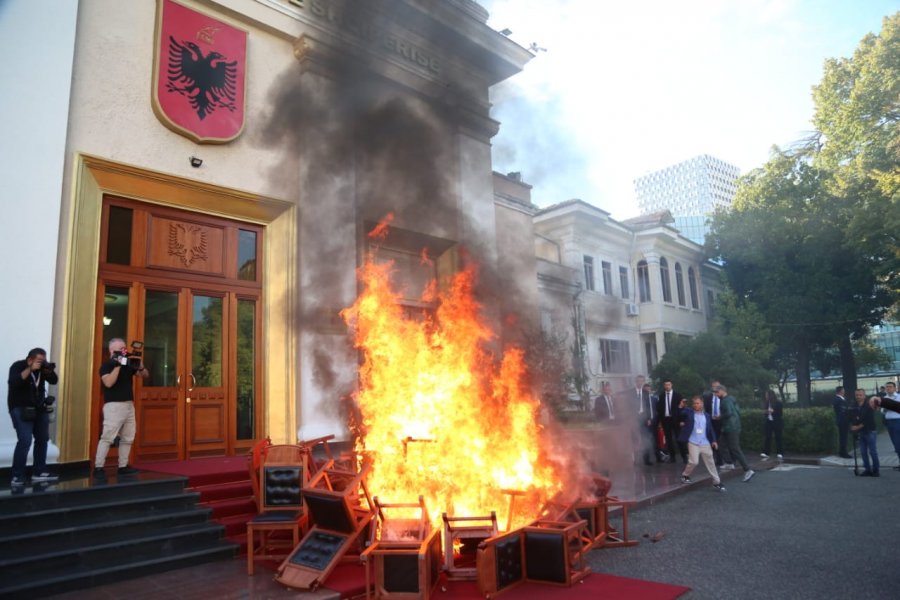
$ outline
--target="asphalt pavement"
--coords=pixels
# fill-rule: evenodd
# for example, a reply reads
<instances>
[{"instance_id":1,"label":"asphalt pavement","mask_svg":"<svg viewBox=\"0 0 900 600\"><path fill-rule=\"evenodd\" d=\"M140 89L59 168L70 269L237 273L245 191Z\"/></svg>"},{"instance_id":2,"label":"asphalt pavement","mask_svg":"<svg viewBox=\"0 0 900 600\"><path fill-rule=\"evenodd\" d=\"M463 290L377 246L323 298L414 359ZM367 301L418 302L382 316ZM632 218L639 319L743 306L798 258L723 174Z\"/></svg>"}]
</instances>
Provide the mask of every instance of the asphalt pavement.
<instances>
[{"instance_id":1,"label":"asphalt pavement","mask_svg":"<svg viewBox=\"0 0 900 600\"><path fill-rule=\"evenodd\" d=\"M746 484L737 476L725 480L727 492L714 491L709 480L695 481L685 493L670 496L663 502L646 505L630 512L630 535L641 540L638 546L594 551L588 556L593 571L688 586L693 590L682 597L688 600L715 599L793 599L862 598L876 600L900 598L900 527L896 511L900 504L900 472L888 466L878 478L854 477L852 467L782 464L770 470L760 471ZM652 543L651 538L663 534L660 540ZM702 466L694 474L701 475Z\"/></svg>"}]
</instances>

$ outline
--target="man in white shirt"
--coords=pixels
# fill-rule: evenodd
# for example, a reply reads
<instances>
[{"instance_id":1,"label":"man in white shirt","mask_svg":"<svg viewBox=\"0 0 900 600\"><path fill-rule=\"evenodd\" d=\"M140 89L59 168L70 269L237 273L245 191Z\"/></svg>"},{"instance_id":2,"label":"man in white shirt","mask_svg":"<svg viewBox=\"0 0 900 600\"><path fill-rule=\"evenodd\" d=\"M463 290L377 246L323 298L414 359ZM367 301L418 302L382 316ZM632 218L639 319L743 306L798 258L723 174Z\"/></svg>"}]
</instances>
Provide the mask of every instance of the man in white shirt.
<instances>
[{"instance_id":1,"label":"man in white shirt","mask_svg":"<svg viewBox=\"0 0 900 600\"><path fill-rule=\"evenodd\" d=\"M900 412L885 408L881 408L887 429L895 451L900 460ZM885 397L896 401L900 401L900 394L898 394L896 384L892 381L885 383ZM900 470L900 465L893 467L895 470Z\"/></svg>"}]
</instances>

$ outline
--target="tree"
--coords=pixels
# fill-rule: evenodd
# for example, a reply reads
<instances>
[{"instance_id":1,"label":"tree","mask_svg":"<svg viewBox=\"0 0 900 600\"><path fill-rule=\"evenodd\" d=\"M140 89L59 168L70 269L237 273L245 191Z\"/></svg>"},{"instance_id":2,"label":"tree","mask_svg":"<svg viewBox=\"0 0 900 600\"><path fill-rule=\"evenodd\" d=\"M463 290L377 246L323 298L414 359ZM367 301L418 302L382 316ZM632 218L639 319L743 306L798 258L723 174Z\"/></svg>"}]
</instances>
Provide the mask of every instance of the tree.
<instances>
[{"instance_id":1,"label":"tree","mask_svg":"<svg viewBox=\"0 0 900 600\"><path fill-rule=\"evenodd\" d=\"M792 151L775 150L768 163L743 178L732 211L716 214L707 248L724 261L724 272L739 301L756 304L775 334L777 359L794 358L800 403L808 402L810 357L819 349L838 347L844 386L856 387L856 360L853 342L864 337L872 325L880 322L898 298L900 255L896 234L900 221L898 198L900 187L900 13L886 19L880 36L866 36L852 58L827 61L822 82L814 88L816 134Z\"/></svg>"}]
</instances>

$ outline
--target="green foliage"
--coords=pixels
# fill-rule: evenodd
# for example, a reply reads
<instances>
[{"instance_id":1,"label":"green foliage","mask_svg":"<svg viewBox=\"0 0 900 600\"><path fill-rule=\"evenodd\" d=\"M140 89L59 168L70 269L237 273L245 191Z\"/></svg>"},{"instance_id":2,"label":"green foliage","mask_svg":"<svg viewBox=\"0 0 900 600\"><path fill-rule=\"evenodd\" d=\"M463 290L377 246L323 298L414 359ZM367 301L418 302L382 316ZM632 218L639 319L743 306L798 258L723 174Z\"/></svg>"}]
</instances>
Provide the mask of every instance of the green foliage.
<instances>
[{"instance_id":1,"label":"green foliage","mask_svg":"<svg viewBox=\"0 0 900 600\"><path fill-rule=\"evenodd\" d=\"M666 336L666 353L650 374L657 383L665 379L672 379L674 388L687 397L706 391L710 380L719 379L735 397L752 397L754 388L766 388L776 380L774 374L763 368L759 357L747 351L748 343L732 334L723 332L721 328L715 326L693 338Z\"/></svg>"},{"instance_id":2,"label":"green foliage","mask_svg":"<svg viewBox=\"0 0 900 600\"><path fill-rule=\"evenodd\" d=\"M784 424L783 441L785 451L789 453L830 454L836 452L837 444L837 430L833 411L830 407L796 408L784 408ZM744 409L742 406L742 427L741 444L746 451L761 452L764 444L764 432L765 412L760 408Z\"/></svg>"}]
</instances>

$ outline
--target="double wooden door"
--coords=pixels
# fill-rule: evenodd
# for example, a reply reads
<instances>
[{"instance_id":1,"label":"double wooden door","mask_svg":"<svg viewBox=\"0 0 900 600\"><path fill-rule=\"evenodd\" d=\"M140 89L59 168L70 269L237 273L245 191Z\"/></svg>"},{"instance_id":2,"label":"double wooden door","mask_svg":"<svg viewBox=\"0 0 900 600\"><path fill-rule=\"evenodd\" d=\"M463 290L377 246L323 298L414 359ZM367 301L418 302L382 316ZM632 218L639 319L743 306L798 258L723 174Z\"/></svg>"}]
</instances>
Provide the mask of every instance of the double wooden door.
<instances>
[{"instance_id":1,"label":"double wooden door","mask_svg":"<svg viewBox=\"0 0 900 600\"><path fill-rule=\"evenodd\" d=\"M260 288L256 270L261 231L250 225L111 198L105 205L104 234L98 291L100 314L97 361L107 359L106 347L110 339L120 337L128 342L141 341L142 359L150 374L145 379L135 378L137 434L132 451L134 461L178 459L207 456L233 455L247 450L260 435L259 352ZM130 236L121 236L115 227L131 228ZM126 245L117 258L114 245ZM100 415L100 392L98 388L96 414ZM130 219L122 219L122 209L130 211ZM190 260L185 260L185 248L191 249Z\"/></svg>"}]
</instances>

